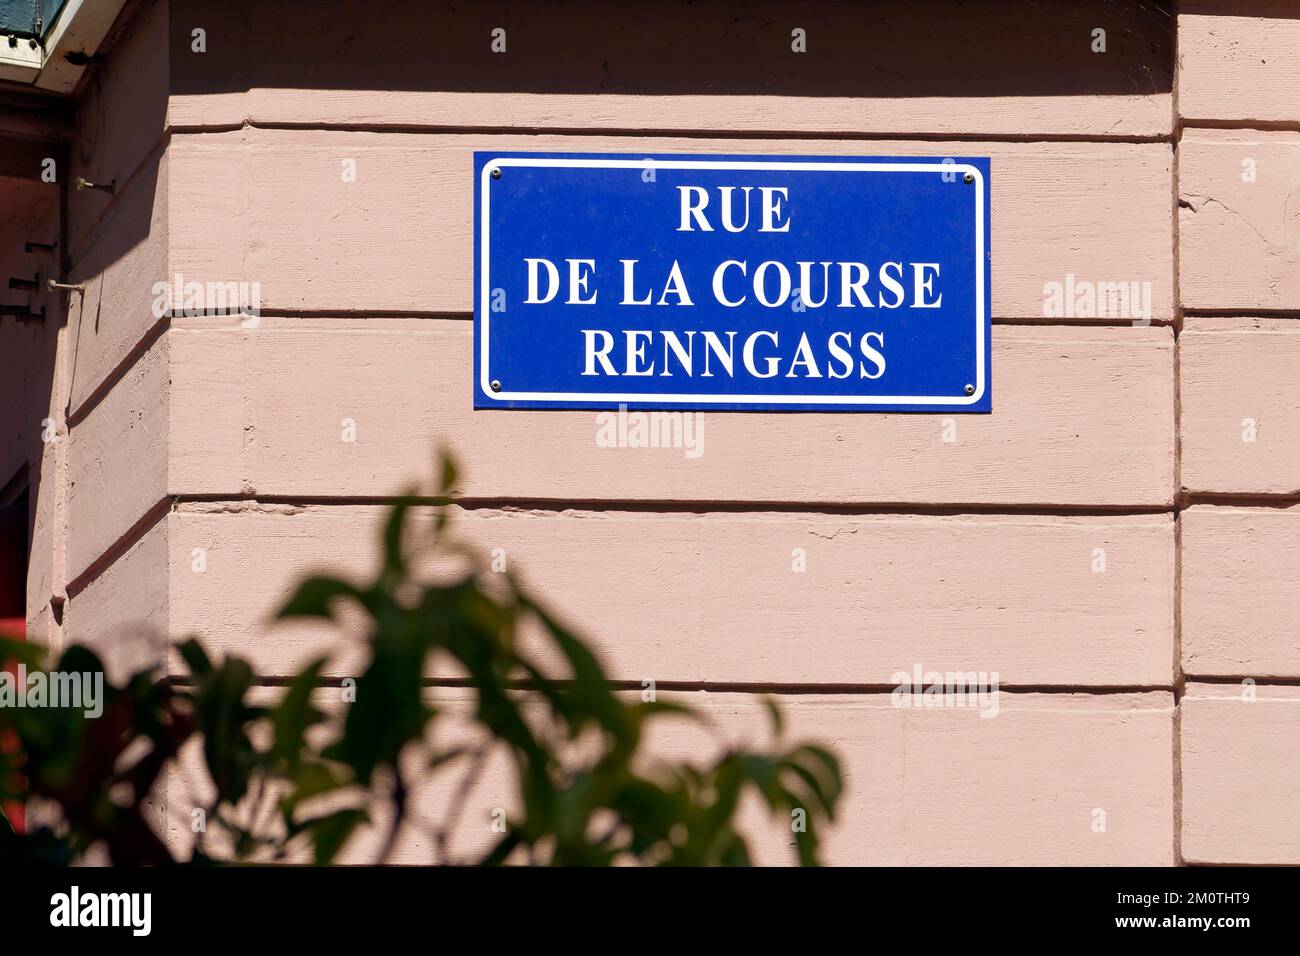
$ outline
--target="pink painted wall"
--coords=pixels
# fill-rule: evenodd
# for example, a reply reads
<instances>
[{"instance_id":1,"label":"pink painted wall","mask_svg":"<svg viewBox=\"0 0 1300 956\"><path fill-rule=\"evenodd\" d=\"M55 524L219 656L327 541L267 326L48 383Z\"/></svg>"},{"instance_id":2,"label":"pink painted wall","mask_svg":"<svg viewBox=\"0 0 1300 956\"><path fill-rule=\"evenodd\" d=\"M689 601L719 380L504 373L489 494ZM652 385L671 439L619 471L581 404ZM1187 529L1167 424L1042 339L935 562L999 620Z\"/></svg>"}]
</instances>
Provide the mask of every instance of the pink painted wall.
<instances>
[{"instance_id":1,"label":"pink painted wall","mask_svg":"<svg viewBox=\"0 0 1300 956\"><path fill-rule=\"evenodd\" d=\"M1299 247L1295 241L1300 158L1294 64L1300 52L1300 14L1274 2L1184 3L1173 22L1115 3L950 5L919 29L915 4L750 3L738 21L723 3L395 4L156 0L138 5L79 94L72 174L119 184L115 195L75 194L67 207L72 274L88 291L72 301L51 396L68 438L40 483L55 529L32 563L29 616L59 639L95 642L120 667L162 657L163 638L196 632L282 677L340 634L265 623L296 577L315 566L368 568L385 497L426 473L436 443L450 442L466 471L458 524L485 548L498 548L593 640L619 680L669 682L737 734L758 733L760 690L780 694L796 728L830 741L848 765L848 808L826 847L834 863L1299 863L1300 699L1300 606L1293 599L1300 539ZM999 392L991 416L707 414L704 451L599 448L595 413L474 413L469 392L470 152L485 149L987 155L993 159L993 351ZM891 707L893 673L923 669L999 672L1000 715ZM180 272L189 280L260 282L260 320L155 317L151 284ZM1044 316L1045 285L1075 280L1150 283L1151 318ZM663 752L704 753L710 742L686 734L657 741ZM501 777L487 774L483 807L510 806ZM466 847L487 839L488 811L462 828ZM782 860L783 834L764 831L764 860ZM409 833L401 859L428 859L420 834ZM50 596L68 595L61 625L47 622ZM807 31L808 53L790 52L791 28ZM489 51L495 26L507 28L507 53ZM644 29L618 29L609 19L640 14ZM1107 29L1108 51L1091 52L1096 27ZM205 30L206 53L191 52L193 30Z\"/></svg>"}]
</instances>

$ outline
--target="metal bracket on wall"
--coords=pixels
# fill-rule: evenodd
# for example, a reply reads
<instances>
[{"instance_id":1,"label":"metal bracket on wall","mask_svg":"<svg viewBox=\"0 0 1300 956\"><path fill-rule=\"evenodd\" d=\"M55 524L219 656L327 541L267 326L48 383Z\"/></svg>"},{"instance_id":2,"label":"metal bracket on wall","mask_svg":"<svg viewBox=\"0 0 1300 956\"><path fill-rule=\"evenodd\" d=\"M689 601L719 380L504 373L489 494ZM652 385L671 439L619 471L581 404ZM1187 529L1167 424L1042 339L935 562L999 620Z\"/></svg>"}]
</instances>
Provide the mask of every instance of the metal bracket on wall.
<instances>
[{"instance_id":1,"label":"metal bracket on wall","mask_svg":"<svg viewBox=\"0 0 1300 956\"><path fill-rule=\"evenodd\" d=\"M116 181L105 184L99 184L91 182L82 177L78 177L76 181L76 190L80 192L88 189L100 191L113 195Z\"/></svg>"}]
</instances>

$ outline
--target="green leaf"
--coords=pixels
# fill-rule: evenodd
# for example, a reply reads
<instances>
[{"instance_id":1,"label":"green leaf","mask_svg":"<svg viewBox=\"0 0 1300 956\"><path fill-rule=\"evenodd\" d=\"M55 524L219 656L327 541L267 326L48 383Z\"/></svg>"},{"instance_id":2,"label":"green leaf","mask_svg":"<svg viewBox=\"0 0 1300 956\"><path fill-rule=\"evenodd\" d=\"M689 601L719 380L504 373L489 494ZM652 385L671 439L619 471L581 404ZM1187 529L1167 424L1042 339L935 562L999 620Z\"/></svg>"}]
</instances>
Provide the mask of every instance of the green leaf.
<instances>
[{"instance_id":1,"label":"green leaf","mask_svg":"<svg viewBox=\"0 0 1300 956\"><path fill-rule=\"evenodd\" d=\"M571 723L575 732L580 732L588 722L593 720L625 746L634 746L635 729L626 706L614 696L604 671L596 657L586 645L539 604L525 598L523 604L538 617L567 661L572 672L572 682L567 691L573 704Z\"/></svg>"},{"instance_id":2,"label":"green leaf","mask_svg":"<svg viewBox=\"0 0 1300 956\"><path fill-rule=\"evenodd\" d=\"M502 866L511 854L522 842L520 833L516 830L512 829L505 834L489 851L480 862L479 866Z\"/></svg>"},{"instance_id":3,"label":"green leaf","mask_svg":"<svg viewBox=\"0 0 1300 956\"><path fill-rule=\"evenodd\" d=\"M93 650L83 645L71 645L60 657L54 669L61 672L72 672L90 674L104 674L104 666L101 659Z\"/></svg>"},{"instance_id":4,"label":"green leaf","mask_svg":"<svg viewBox=\"0 0 1300 956\"><path fill-rule=\"evenodd\" d=\"M391 509L383 532L384 576L400 579L406 572L406 559L404 547L405 524L409 512L415 501L414 496L408 491Z\"/></svg>"},{"instance_id":5,"label":"green leaf","mask_svg":"<svg viewBox=\"0 0 1300 956\"><path fill-rule=\"evenodd\" d=\"M293 823L292 816L297 807L307 801L342 788L349 785L347 781L327 763L311 760L301 762L291 777L294 787L290 794L281 801L281 811L290 828L290 836L302 832L303 824Z\"/></svg>"},{"instance_id":6,"label":"green leaf","mask_svg":"<svg viewBox=\"0 0 1300 956\"><path fill-rule=\"evenodd\" d=\"M404 747L420 741L433 711L425 701L422 680L423 653L421 648L402 643L381 635L373 644L373 659L357 681L355 700L348 707L341 738L324 753L326 757L340 761L352 769L356 779L365 786L369 786L376 768L383 766L395 766Z\"/></svg>"},{"instance_id":7,"label":"green leaf","mask_svg":"<svg viewBox=\"0 0 1300 956\"><path fill-rule=\"evenodd\" d=\"M809 794L814 797L821 808L833 821L834 807L834 800L829 800L820 780L810 771L796 762L790 762L786 764L786 768L803 782L808 789ZM806 806L809 801L795 797L795 805L800 806Z\"/></svg>"},{"instance_id":8,"label":"green leaf","mask_svg":"<svg viewBox=\"0 0 1300 956\"><path fill-rule=\"evenodd\" d=\"M297 768L301 754L306 744L305 734L309 728L319 722L323 716L310 702L326 659L320 658L312 662L293 679L280 703L271 711L271 720L274 733L274 741L270 754L272 760L282 762L291 774Z\"/></svg>"},{"instance_id":9,"label":"green leaf","mask_svg":"<svg viewBox=\"0 0 1300 956\"><path fill-rule=\"evenodd\" d=\"M440 458L439 493L443 497L449 496L455 489L458 477L458 468L455 460L448 452L442 451Z\"/></svg>"},{"instance_id":10,"label":"green leaf","mask_svg":"<svg viewBox=\"0 0 1300 956\"><path fill-rule=\"evenodd\" d=\"M192 638L178 645L179 653L193 676L200 677L210 674L213 668L210 658L197 639Z\"/></svg>"},{"instance_id":11,"label":"green leaf","mask_svg":"<svg viewBox=\"0 0 1300 956\"><path fill-rule=\"evenodd\" d=\"M45 649L42 645L0 636L0 664L11 662L20 663L30 668L39 666L44 659Z\"/></svg>"},{"instance_id":12,"label":"green leaf","mask_svg":"<svg viewBox=\"0 0 1300 956\"><path fill-rule=\"evenodd\" d=\"M827 749L818 745L803 743L791 753L794 760L796 754L801 763L806 763L809 756L821 766L815 768L819 779L822 780L828 802L828 811L838 800L843 792L843 779L838 759Z\"/></svg>"},{"instance_id":13,"label":"green leaf","mask_svg":"<svg viewBox=\"0 0 1300 956\"><path fill-rule=\"evenodd\" d=\"M295 592L275 616L279 619L298 617L319 617L329 619L333 617L333 603L340 599L352 599L363 606L367 605L366 596L354 586L339 579L322 576L308 578L300 583Z\"/></svg>"},{"instance_id":14,"label":"green leaf","mask_svg":"<svg viewBox=\"0 0 1300 956\"><path fill-rule=\"evenodd\" d=\"M227 658L220 667L215 669L199 685L196 697L196 709L200 729L203 735L204 751L208 769L221 800L235 804L247 793L251 774L258 761L258 755L249 738L247 725L262 715L262 709L249 706L244 699L253 681L252 669L242 658Z\"/></svg>"},{"instance_id":15,"label":"green leaf","mask_svg":"<svg viewBox=\"0 0 1300 956\"><path fill-rule=\"evenodd\" d=\"M242 658L211 659L196 639L178 645L190 675L188 689L146 669L119 686L106 682L104 718L87 721L81 713L51 708L0 711L5 729L16 732L20 748L0 752L0 792L17 788L60 804L67 826L39 850L42 857L76 859L111 833L111 858L158 861L157 848L129 846L145 832L140 801L186 739L198 733L217 794L211 824L221 828L223 855L285 857L289 841L311 840L316 863L331 863L376 810L404 814L407 789L376 786L399 766L422 769L421 785L440 772L455 793L471 793L482 747L507 763L517 801L506 831L481 862L492 865L520 858L561 865L604 866L618 864L749 865L753 860L736 818L741 801L757 796L775 815L804 810L808 828L794 835L800 863L817 864L819 825L833 818L844 788L838 759L828 750L810 743L770 752L735 749L702 766L644 752L646 722L677 715L711 724L702 712L673 702L644 702L613 687L591 645L536 602L513 574L489 574L477 547L450 534L445 504L460 478L451 455L444 455L434 476L441 494L430 540L414 541L414 516L430 499L405 496L391 508L380 536L384 562L374 580L355 584L324 574L301 580L277 617L338 620L346 605L358 605L368 616L355 698L335 716L318 711L323 657L302 668L270 710L249 702L257 678ZM471 708L446 707L473 723L443 734L425 677L429 673L463 676ZM459 573L421 581L411 565L434 546ZM63 671L103 671L91 650L76 645L64 655ZM0 858L23 858L28 839L0 821ZM26 643L0 641L0 658L35 660L40 649ZM787 730L775 699L763 699L775 740ZM109 791L137 793L133 805L109 799ZM465 820L458 805L446 819Z\"/></svg>"},{"instance_id":16,"label":"green leaf","mask_svg":"<svg viewBox=\"0 0 1300 956\"><path fill-rule=\"evenodd\" d=\"M780 706L776 699L769 695L765 695L761 698L761 702L767 710L769 715L773 736L778 739L782 736L784 728L784 723L783 714Z\"/></svg>"},{"instance_id":17,"label":"green leaf","mask_svg":"<svg viewBox=\"0 0 1300 956\"><path fill-rule=\"evenodd\" d=\"M306 823L303 827L311 833L314 847L314 861L317 866L329 865L359 825L369 821L368 813L360 809L350 808L337 811Z\"/></svg>"}]
</instances>

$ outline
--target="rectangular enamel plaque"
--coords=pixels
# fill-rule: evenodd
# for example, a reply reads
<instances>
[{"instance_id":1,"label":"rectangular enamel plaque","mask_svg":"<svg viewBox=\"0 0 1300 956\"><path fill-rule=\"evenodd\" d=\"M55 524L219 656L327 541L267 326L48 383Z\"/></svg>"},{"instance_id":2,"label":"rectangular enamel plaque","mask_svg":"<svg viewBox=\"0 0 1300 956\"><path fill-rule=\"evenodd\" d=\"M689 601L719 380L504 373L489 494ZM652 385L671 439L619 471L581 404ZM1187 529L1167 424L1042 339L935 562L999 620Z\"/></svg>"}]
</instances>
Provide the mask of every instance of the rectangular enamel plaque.
<instances>
[{"instance_id":1,"label":"rectangular enamel plaque","mask_svg":"<svg viewBox=\"0 0 1300 956\"><path fill-rule=\"evenodd\" d=\"M475 408L594 408L990 412L989 159L475 153Z\"/></svg>"}]
</instances>

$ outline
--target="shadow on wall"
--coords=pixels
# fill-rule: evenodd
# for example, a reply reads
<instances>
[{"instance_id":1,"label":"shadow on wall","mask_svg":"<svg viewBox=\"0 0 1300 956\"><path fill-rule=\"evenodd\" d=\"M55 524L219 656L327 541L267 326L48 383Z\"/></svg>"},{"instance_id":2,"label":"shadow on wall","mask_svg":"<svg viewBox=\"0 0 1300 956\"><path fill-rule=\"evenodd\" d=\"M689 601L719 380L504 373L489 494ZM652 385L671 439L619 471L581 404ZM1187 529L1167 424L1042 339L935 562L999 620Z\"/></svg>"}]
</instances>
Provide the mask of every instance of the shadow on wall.
<instances>
[{"instance_id":1,"label":"shadow on wall","mask_svg":"<svg viewBox=\"0 0 1300 956\"><path fill-rule=\"evenodd\" d=\"M68 303L72 329L69 417L74 426L93 404L104 371L86 367L88 354L116 338L130 337L150 299L131 283L143 267L123 262L167 225L165 156L169 97L219 95L257 90L374 91L380 102L385 92L431 91L490 94L761 95L858 98L997 97L1160 94L1172 90L1174 27L1171 0L929 0L919 16L917 0L879 0L858 3L827 0L534 0L330 0L144 0L120 32L102 69L93 69L78 101L69 175L118 186L115 196L90 191L71 196L67 211L70 278L88 285L84 298ZM440 117L433 108L420 126L467 128L463 115ZM578 126L559 111L546 122L552 132ZM148 348L167 323L159 320L134 351ZM204 54L191 52L194 30L204 30ZM1105 30L1105 55L1093 52L1097 30ZM508 56L492 51L498 29ZM792 52L801 35L809 56Z\"/></svg>"},{"instance_id":2,"label":"shadow on wall","mask_svg":"<svg viewBox=\"0 0 1300 956\"><path fill-rule=\"evenodd\" d=\"M85 298L69 303L72 329L69 415L72 426L92 406L102 375L86 357L115 338L131 337L148 299L130 283L142 267L122 262L166 226L165 159L169 97L219 95L261 89L398 92L413 91L546 94L753 95L884 98L1156 94L1171 90L1174 54L1172 0L932 0L919 17L917 1L735 0L440 0L330 0L144 0L117 36L103 68L92 69L78 100L69 176L117 185L116 195L88 191L70 196L67 213L70 278L88 284ZM191 52L193 32L204 30L205 53ZM147 348L167 323L157 322L136 351ZM493 34L500 28L508 56L493 52ZM546 124L557 132L571 125L560 112ZM1105 30L1105 55L1094 53L1096 30ZM811 56L793 53L799 31ZM421 126L437 127L441 119L434 108ZM466 129L462 114L441 121Z\"/></svg>"},{"instance_id":3,"label":"shadow on wall","mask_svg":"<svg viewBox=\"0 0 1300 956\"><path fill-rule=\"evenodd\" d=\"M1168 93L1172 87L1174 23L1170 0L934 0L919 14L917 0L877 0L871 4L758 0L741 4L719 0L535 0L531 2L382 2L290 0L174 0L171 9L173 93L218 94L261 88L492 92L656 94L759 94L856 97L995 96ZM191 33L205 29L209 55L190 56ZM792 56L796 28L803 31L809 56ZM1093 30L1105 30L1105 56L1093 52ZM508 57L492 51L493 31L500 27ZM238 58L211 55L216 50L238 50ZM291 41L295 56L281 55Z\"/></svg>"},{"instance_id":4,"label":"shadow on wall","mask_svg":"<svg viewBox=\"0 0 1300 956\"><path fill-rule=\"evenodd\" d=\"M1255 19L1300 19L1300 7L1291 0L1250 0L1246 3L1241 0L1180 0L1178 11L1180 15L1240 16Z\"/></svg>"},{"instance_id":5,"label":"shadow on wall","mask_svg":"<svg viewBox=\"0 0 1300 956\"><path fill-rule=\"evenodd\" d=\"M50 399L55 384L57 336L64 312L59 296L45 292L43 284L57 269L58 185L42 183L33 173L51 149L35 143L0 138L0 306L0 438L0 631L6 619L21 621L24 615L28 542L36 537L36 495L46 463L44 452L51 412ZM10 288L10 278L35 284L36 288Z\"/></svg>"}]
</instances>

